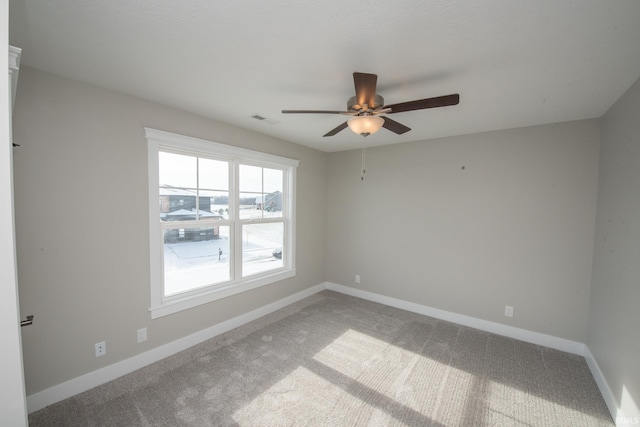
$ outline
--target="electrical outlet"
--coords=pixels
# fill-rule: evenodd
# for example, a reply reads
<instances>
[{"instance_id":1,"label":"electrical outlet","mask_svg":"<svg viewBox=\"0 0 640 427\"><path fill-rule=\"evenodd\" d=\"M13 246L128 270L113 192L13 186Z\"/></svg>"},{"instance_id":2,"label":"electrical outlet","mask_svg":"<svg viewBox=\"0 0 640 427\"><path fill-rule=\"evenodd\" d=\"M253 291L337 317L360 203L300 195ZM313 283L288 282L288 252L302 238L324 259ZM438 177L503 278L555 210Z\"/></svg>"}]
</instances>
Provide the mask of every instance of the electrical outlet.
<instances>
[{"instance_id":1,"label":"electrical outlet","mask_svg":"<svg viewBox=\"0 0 640 427\"><path fill-rule=\"evenodd\" d=\"M95 344L95 357L100 357L105 355L106 353L106 342L104 341L100 342Z\"/></svg>"},{"instance_id":2,"label":"electrical outlet","mask_svg":"<svg viewBox=\"0 0 640 427\"><path fill-rule=\"evenodd\" d=\"M143 342L147 340L147 328L137 329L137 342L139 343Z\"/></svg>"},{"instance_id":3,"label":"electrical outlet","mask_svg":"<svg viewBox=\"0 0 640 427\"><path fill-rule=\"evenodd\" d=\"M513 317L514 315L514 308L511 306L505 306L505 308L504 315L507 317Z\"/></svg>"},{"instance_id":4,"label":"electrical outlet","mask_svg":"<svg viewBox=\"0 0 640 427\"><path fill-rule=\"evenodd\" d=\"M355 275L355 282L356 284L360 284L361 280L360 275Z\"/></svg>"}]
</instances>

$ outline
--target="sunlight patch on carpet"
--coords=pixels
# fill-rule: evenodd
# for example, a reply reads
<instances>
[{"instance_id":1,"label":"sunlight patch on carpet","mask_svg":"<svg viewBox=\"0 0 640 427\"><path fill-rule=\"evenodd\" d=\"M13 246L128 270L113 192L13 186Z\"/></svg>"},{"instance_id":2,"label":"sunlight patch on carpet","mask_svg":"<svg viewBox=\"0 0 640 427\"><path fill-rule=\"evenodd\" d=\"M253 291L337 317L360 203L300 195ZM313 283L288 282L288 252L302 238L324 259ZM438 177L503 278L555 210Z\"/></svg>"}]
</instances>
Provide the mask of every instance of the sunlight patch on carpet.
<instances>
[{"instance_id":1,"label":"sunlight patch on carpet","mask_svg":"<svg viewBox=\"0 0 640 427\"><path fill-rule=\"evenodd\" d=\"M234 413L233 418L239 425L256 425L260 426L281 425L284 421L288 425L316 425L323 424L329 418L339 415L333 410L339 400L353 411L367 404L354 396L346 395L340 387L303 367L298 367L271 387L259 395L249 403Z\"/></svg>"},{"instance_id":2,"label":"sunlight patch on carpet","mask_svg":"<svg viewBox=\"0 0 640 427\"><path fill-rule=\"evenodd\" d=\"M349 329L320 351L313 357L317 361L357 382L362 388L371 390L385 396L398 405L419 414L432 416L437 413L445 391L445 383L455 384L455 404L458 408L446 410L446 417L440 421L452 422L461 422L464 414L464 405L472 388L474 376L467 372L430 358L355 330ZM377 408L372 415L384 426L390 414ZM424 378L431 378L426 388ZM439 421L435 416L434 421Z\"/></svg>"}]
</instances>

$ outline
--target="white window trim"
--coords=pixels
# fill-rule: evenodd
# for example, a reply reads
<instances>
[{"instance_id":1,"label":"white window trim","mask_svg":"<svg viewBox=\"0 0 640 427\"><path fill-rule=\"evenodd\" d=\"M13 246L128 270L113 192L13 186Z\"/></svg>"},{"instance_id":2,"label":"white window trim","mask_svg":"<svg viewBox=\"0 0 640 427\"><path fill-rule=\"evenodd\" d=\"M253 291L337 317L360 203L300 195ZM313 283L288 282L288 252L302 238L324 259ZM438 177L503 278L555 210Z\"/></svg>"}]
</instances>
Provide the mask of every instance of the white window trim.
<instances>
[{"instance_id":1,"label":"white window trim","mask_svg":"<svg viewBox=\"0 0 640 427\"><path fill-rule=\"evenodd\" d=\"M295 276L295 219L296 169L299 163L297 160L181 135L144 127L148 150L148 167L150 274L151 304L149 310L153 319L174 313ZM292 195L294 203L287 202L283 207L286 211L284 216L285 220L285 239L283 247L284 268L256 275L242 278L223 284L164 298L162 289L163 273L163 249L159 219L160 215L158 200L159 176L159 161L158 153L163 149L174 151L183 150L192 154L214 155L219 158L226 158L232 161L249 162L253 164L286 168L284 193ZM236 257L241 249L236 247ZM288 222L291 226L287 227Z\"/></svg>"}]
</instances>

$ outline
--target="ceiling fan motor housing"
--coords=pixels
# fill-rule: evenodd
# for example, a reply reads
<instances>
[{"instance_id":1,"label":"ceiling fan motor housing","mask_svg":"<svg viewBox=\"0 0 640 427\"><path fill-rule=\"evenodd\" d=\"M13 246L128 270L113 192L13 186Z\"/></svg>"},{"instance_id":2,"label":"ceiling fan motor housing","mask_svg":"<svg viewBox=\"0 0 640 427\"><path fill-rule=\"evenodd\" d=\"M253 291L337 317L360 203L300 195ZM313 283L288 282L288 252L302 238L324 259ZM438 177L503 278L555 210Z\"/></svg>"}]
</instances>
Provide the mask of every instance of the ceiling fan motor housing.
<instances>
[{"instance_id":1,"label":"ceiling fan motor housing","mask_svg":"<svg viewBox=\"0 0 640 427\"><path fill-rule=\"evenodd\" d=\"M370 113L377 108L384 106L384 98L381 96L376 94L374 100L374 105L367 105L367 109L363 111L363 106L359 105L357 101L357 97L355 96L351 97L347 102L347 111L351 112L360 113Z\"/></svg>"}]
</instances>

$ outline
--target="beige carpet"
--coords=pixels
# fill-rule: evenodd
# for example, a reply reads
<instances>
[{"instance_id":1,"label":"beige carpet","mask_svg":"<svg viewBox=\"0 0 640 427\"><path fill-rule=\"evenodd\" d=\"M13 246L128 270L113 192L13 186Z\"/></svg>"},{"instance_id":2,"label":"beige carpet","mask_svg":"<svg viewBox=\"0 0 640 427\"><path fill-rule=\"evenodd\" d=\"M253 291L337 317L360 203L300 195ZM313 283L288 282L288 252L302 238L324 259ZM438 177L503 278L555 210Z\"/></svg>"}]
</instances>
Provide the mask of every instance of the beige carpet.
<instances>
[{"instance_id":1,"label":"beige carpet","mask_svg":"<svg viewBox=\"0 0 640 427\"><path fill-rule=\"evenodd\" d=\"M31 414L29 418L31 426L383 426L612 426L613 422L583 358L339 294L326 291L146 368Z\"/></svg>"}]
</instances>

